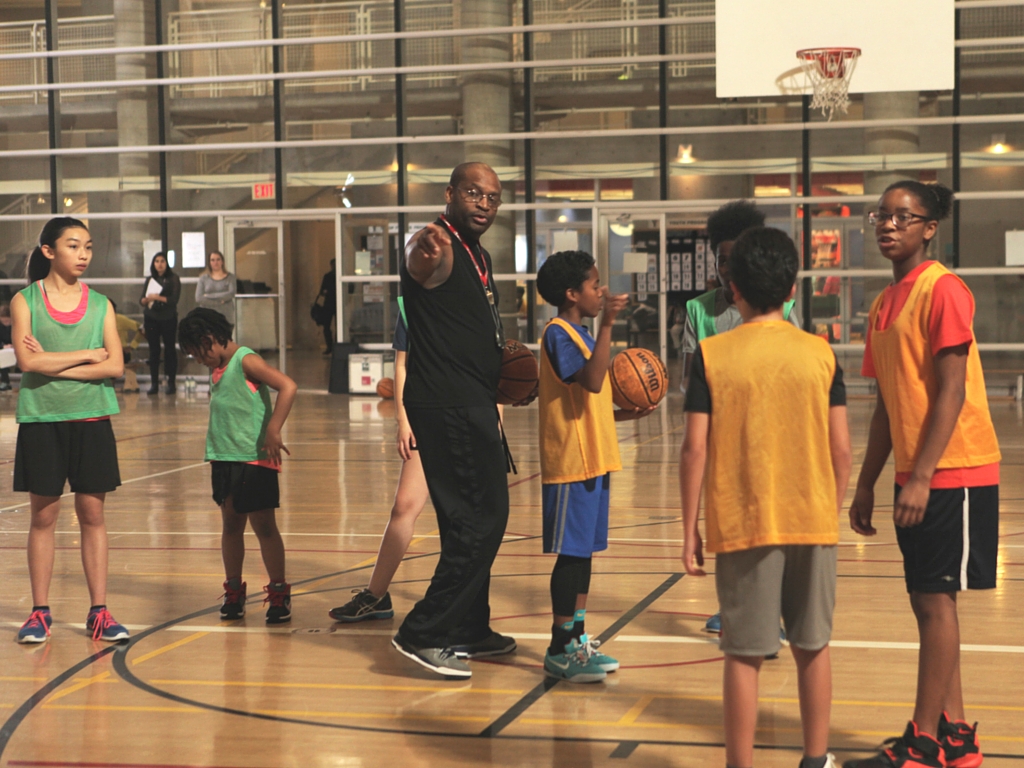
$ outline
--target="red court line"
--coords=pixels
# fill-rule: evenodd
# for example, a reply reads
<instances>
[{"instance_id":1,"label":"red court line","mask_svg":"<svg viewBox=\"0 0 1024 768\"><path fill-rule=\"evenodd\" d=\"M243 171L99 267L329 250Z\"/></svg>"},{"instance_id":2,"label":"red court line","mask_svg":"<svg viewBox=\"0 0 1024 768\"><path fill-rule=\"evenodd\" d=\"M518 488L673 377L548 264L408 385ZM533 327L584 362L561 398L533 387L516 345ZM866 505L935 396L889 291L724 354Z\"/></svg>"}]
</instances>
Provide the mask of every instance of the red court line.
<instances>
[{"instance_id":1,"label":"red court line","mask_svg":"<svg viewBox=\"0 0 1024 768\"><path fill-rule=\"evenodd\" d=\"M724 656L719 656L710 658L690 661L640 665L621 665L620 670L637 669L642 669L685 666L710 663L724 660Z\"/></svg>"},{"instance_id":2,"label":"red court line","mask_svg":"<svg viewBox=\"0 0 1024 768\"><path fill-rule=\"evenodd\" d=\"M521 479L509 484L508 487L511 488L540 477L542 473L538 472L537 473Z\"/></svg>"},{"instance_id":3,"label":"red court line","mask_svg":"<svg viewBox=\"0 0 1024 768\"><path fill-rule=\"evenodd\" d=\"M227 766L209 766L132 763L84 762L46 761L23 760L9 760L7 766L22 766L40 768L232 768Z\"/></svg>"}]
</instances>

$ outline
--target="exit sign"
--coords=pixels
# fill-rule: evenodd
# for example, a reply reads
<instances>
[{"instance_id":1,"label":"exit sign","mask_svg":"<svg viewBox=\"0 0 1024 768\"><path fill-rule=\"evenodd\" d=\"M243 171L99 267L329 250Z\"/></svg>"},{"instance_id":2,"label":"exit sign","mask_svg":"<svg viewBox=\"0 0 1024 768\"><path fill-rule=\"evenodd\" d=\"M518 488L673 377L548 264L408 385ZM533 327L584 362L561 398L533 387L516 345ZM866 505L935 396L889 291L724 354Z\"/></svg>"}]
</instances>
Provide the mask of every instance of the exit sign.
<instances>
[{"instance_id":1,"label":"exit sign","mask_svg":"<svg viewBox=\"0 0 1024 768\"><path fill-rule=\"evenodd\" d=\"M268 183L256 183L252 185L252 199L255 200L275 199L275 182L270 182Z\"/></svg>"}]
</instances>

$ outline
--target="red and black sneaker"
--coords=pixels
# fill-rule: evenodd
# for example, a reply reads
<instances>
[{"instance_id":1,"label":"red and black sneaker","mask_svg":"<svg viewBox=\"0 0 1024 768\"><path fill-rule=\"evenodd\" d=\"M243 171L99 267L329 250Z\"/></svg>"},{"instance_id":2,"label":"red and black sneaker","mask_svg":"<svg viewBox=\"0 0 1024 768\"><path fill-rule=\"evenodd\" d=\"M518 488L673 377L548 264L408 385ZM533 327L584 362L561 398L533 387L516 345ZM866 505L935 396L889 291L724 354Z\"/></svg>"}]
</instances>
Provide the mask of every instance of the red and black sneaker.
<instances>
[{"instance_id":1,"label":"red and black sneaker","mask_svg":"<svg viewBox=\"0 0 1024 768\"><path fill-rule=\"evenodd\" d=\"M972 726L963 721L951 721L943 711L939 727L939 736L946 758L946 763L949 768L978 768L983 763L983 757L977 735L977 722Z\"/></svg>"},{"instance_id":2,"label":"red and black sneaker","mask_svg":"<svg viewBox=\"0 0 1024 768\"><path fill-rule=\"evenodd\" d=\"M910 720L903 735L883 742L882 749L875 757L859 760L844 761L843 768L948 768L942 744L930 735L919 732L916 723Z\"/></svg>"},{"instance_id":3,"label":"red and black sneaker","mask_svg":"<svg viewBox=\"0 0 1024 768\"><path fill-rule=\"evenodd\" d=\"M263 588L267 595L263 604L270 604L266 614L266 624L272 624L287 623L291 618L290 605L291 607L290 585L285 582L276 583L272 582Z\"/></svg>"},{"instance_id":4,"label":"red and black sneaker","mask_svg":"<svg viewBox=\"0 0 1024 768\"><path fill-rule=\"evenodd\" d=\"M223 583L224 592L222 605L220 609L220 617L224 620L236 620L241 618L245 615L246 592L246 583L241 581L238 589L232 589L230 580Z\"/></svg>"}]
</instances>

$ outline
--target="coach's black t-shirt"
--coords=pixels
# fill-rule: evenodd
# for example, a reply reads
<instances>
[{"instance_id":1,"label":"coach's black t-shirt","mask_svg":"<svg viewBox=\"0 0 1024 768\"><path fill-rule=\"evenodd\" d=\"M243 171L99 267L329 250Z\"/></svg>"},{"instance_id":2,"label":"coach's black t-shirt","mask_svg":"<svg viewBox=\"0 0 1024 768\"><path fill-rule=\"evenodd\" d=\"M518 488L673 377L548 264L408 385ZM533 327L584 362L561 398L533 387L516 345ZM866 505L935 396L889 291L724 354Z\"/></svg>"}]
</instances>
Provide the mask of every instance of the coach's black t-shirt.
<instances>
[{"instance_id":1,"label":"coach's black t-shirt","mask_svg":"<svg viewBox=\"0 0 1024 768\"><path fill-rule=\"evenodd\" d=\"M433 407L495 405L502 355L495 341L495 321L481 281L469 254L457 238L452 237L453 262L451 275L443 284L431 289L424 288L405 270L404 258L400 260L401 287L407 318L408 342L407 373L403 399L406 406ZM479 244L473 244L486 264L489 284L497 302L490 256Z\"/></svg>"}]
</instances>

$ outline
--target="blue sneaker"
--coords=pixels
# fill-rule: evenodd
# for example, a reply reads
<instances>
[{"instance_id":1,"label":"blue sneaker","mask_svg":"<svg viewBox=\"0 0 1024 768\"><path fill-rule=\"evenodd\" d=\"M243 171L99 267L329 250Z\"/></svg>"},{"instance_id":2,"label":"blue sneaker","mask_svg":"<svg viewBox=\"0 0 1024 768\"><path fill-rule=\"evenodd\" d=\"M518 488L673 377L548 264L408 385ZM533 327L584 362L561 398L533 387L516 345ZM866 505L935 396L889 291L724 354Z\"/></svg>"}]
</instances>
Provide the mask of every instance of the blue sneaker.
<instances>
[{"instance_id":1,"label":"blue sneaker","mask_svg":"<svg viewBox=\"0 0 1024 768\"><path fill-rule=\"evenodd\" d=\"M709 618L705 624L704 631L716 634L721 634L721 613L719 612Z\"/></svg>"},{"instance_id":2,"label":"blue sneaker","mask_svg":"<svg viewBox=\"0 0 1024 768\"><path fill-rule=\"evenodd\" d=\"M129 631L117 622L104 606L98 609L90 610L86 623L86 629L92 633L92 639L110 642L117 642L129 639Z\"/></svg>"},{"instance_id":3,"label":"blue sneaker","mask_svg":"<svg viewBox=\"0 0 1024 768\"><path fill-rule=\"evenodd\" d=\"M588 651L590 644L588 636L584 635L578 640L574 639L565 646L565 653L553 655L549 652L545 654L544 667L546 674L552 677L575 683L599 682L605 680L607 673L598 664Z\"/></svg>"},{"instance_id":4,"label":"blue sneaker","mask_svg":"<svg viewBox=\"0 0 1024 768\"><path fill-rule=\"evenodd\" d=\"M17 638L18 643L26 644L43 643L47 641L50 635L50 628L52 624L52 616L48 610L37 610L32 612L28 620L23 624L18 633Z\"/></svg>"},{"instance_id":5,"label":"blue sneaker","mask_svg":"<svg viewBox=\"0 0 1024 768\"><path fill-rule=\"evenodd\" d=\"M589 639L588 635L582 636L586 641L586 649L588 654L595 663L603 670L607 673L614 672L618 670L620 666L619 661L599 651L598 649L602 642L595 639Z\"/></svg>"}]
</instances>

